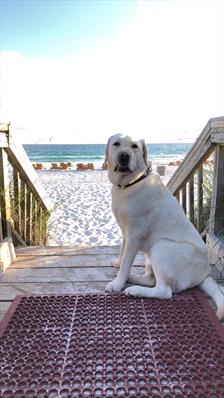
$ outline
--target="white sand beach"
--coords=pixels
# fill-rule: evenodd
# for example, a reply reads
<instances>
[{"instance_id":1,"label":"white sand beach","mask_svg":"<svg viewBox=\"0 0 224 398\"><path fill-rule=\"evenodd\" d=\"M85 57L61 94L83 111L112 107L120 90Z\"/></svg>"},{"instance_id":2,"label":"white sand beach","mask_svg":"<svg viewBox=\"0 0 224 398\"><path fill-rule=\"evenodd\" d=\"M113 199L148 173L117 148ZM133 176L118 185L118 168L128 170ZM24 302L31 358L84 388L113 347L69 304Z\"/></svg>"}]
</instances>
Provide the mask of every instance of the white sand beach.
<instances>
[{"instance_id":1,"label":"white sand beach","mask_svg":"<svg viewBox=\"0 0 224 398\"><path fill-rule=\"evenodd\" d=\"M86 245L90 246L109 245L120 245L121 234L111 210L111 194L110 196L111 185L107 176L107 171L102 170L86 171L66 170L68 171L50 170L38 172L38 177L43 185L53 205L53 210L49 220L49 234L48 245L60 245L64 246L71 245ZM168 175L164 182L166 183L174 169L169 167Z\"/></svg>"},{"instance_id":2,"label":"white sand beach","mask_svg":"<svg viewBox=\"0 0 224 398\"><path fill-rule=\"evenodd\" d=\"M104 245L118 245L120 242L120 232L112 213L111 208L110 184L107 177L107 172L102 170L88 171L52 171L49 170L38 173L40 180L43 184L54 206L52 213L49 220L49 236L48 245L89 245L93 246Z\"/></svg>"}]
</instances>

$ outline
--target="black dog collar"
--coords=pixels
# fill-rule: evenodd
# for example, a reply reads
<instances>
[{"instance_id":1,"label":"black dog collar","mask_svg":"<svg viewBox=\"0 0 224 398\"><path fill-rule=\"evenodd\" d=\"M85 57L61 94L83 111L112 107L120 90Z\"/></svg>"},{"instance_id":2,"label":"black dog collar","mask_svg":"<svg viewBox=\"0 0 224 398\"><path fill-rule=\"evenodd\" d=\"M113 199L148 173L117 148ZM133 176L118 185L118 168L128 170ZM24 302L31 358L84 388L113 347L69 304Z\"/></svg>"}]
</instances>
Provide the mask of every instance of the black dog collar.
<instances>
[{"instance_id":1,"label":"black dog collar","mask_svg":"<svg viewBox=\"0 0 224 398\"><path fill-rule=\"evenodd\" d=\"M150 174L152 170L151 166L149 166L144 174L141 175L138 179L134 181L129 184L126 185L122 188L127 188L134 185L139 182L146 178ZM120 188L123 186L120 185L116 185Z\"/></svg>"}]
</instances>

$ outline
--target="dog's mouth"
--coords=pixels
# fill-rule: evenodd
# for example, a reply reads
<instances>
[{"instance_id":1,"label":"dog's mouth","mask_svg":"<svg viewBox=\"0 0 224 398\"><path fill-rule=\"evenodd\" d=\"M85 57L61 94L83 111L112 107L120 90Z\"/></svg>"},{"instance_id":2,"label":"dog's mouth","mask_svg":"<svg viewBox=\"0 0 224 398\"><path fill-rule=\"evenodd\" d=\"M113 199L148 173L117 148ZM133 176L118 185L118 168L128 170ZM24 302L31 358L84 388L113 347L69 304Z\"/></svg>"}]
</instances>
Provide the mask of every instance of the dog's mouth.
<instances>
[{"instance_id":1,"label":"dog's mouth","mask_svg":"<svg viewBox=\"0 0 224 398\"><path fill-rule=\"evenodd\" d=\"M117 172L125 173L126 172L131 172L129 173L133 172L128 168L130 167L126 166L117 165L116 167L115 165L114 171Z\"/></svg>"}]
</instances>

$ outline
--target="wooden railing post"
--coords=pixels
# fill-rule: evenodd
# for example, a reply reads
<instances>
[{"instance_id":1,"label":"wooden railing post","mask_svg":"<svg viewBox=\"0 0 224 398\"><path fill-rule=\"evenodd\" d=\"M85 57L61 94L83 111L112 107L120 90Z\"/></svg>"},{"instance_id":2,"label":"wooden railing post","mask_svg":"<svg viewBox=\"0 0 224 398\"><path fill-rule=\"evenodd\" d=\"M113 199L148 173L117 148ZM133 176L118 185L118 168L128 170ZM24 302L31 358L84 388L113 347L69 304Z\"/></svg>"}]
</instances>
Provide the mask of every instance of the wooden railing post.
<instances>
[{"instance_id":1,"label":"wooden railing post","mask_svg":"<svg viewBox=\"0 0 224 398\"><path fill-rule=\"evenodd\" d=\"M187 210L186 201L186 185L184 185L184 187L182 189L182 206L185 213L186 215L186 208Z\"/></svg>"},{"instance_id":2,"label":"wooden railing post","mask_svg":"<svg viewBox=\"0 0 224 398\"><path fill-rule=\"evenodd\" d=\"M11 232L15 243L20 245L33 244L37 245L47 241L46 221L49 215L49 212L52 206L47 196L45 191L38 180L38 176L33 168L27 155L23 147L20 143L16 142L16 138L10 133L8 124L0 124L0 238L1 240Z\"/></svg>"},{"instance_id":3,"label":"wooden railing post","mask_svg":"<svg viewBox=\"0 0 224 398\"><path fill-rule=\"evenodd\" d=\"M178 190L175 195L176 200L179 202L180 202L180 191Z\"/></svg>"},{"instance_id":4,"label":"wooden railing post","mask_svg":"<svg viewBox=\"0 0 224 398\"><path fill-rule=\"evenodd\" d=\"M182 205L185 211L185 186L187 186L187 215L208 245L210 258L210 264L214 264L216 269L220 270L223 276L224 268L224 116L216 118L210 119L181 164L166 185L171 192L175 197L181 190ZM211 157L215 153L214 163ZM213 178L211 170L213 167Z\"/></svg>"},{"instance_id":5,"label":"wooden railing post","mask_svg":"<svg viewBox=\"0 0 224 398\"><path fill-rule=\"evenodd\" d=\"M21 199L20 197L21 203L21 235L23 240L26 241L26 236L27 230L26 232L27 226L27 218L26 209L27 209L26 205L26 201L27 197L26 195L27 187L25 182L22 178L21 181Z\"/></svg>"},{"instance_id":6,"label":"wooden railing post","mask_svg":"<svg viewBox=\"0 0 224 398\"><path fill-rule=\"evenodd\" d=\"M20 185L19 177L19 173L16 168L13 168L13 188L14 192L13 197L13 211L14 227L17 232L20 233L21 217L20 198L20 188L19 183Z\"/></svg>"},{"instance_id":7,"label":"wooden railing post","mask_svg":"<svg viewBox=\"0 0 224 398\"><path fill-rule=\"evenodd\" d=\"M37 210L37 208L38 204L36 199L34 198L32 205L32 226L33 232L32 237L34 246L36 243L37 245L38 239L38 230L37 232L38 227Z\"/></svg>"},{"instance_id":8,"label":"wooden railing post","mask_svg":"<svg viewBox=\"0 0 224 398\"><path fill-rule=\"evenodd\" d=\"M211 204L210 220L210 224L209 233L212 235L216 235L222 232L224 233L224 145L217 145L215 152L214 168L213 177L213 188Z\"/></svg>"},{"instance_id":9,"label":"wooden railing post","mask_svg":"<svg viewBox=\"0 0 224 398\"><path fill-rule=\"evenodd\" d=\"M26 198L26 214L27 218L26 223L26 236L27 244L31 245L32 243L32 200L33 196L31 190L29 189L27 189Z\"/></svg>"},{"instance_id":10,"label":"wooden railing post","mask_svg":"<svg viewBox=\"0 0 224 398\"><path fill-rule=\"evenodd\" d=\"M189 180L189 218L192 223L194 223L194 176L192 175Z\"/></svg>"},{"instance_id":11,"label":"wooden railing post","mask_svg":"<svg viewBox=\"0 0 224 398\"><path fill-rule=\"evenodd\" d=\"M197 228L199 232L202 232L203 228L202 222L203 206L203 165L200 165L197 171Z\"/></svg>"},{"instance_id":12,"label":"wooden railing post","mask_svg":"<svg viewBox=\"0 0 224 398\"><path fill-rule=\"evenodd\" d=\"M8 160L7 155L4 149L0 147L0 202L1 220L1 224L2 238L10 237L11 235L10 225L11 217L10 195L9 192L9 183L8 164Z\"/></svg>"}]
</instances>

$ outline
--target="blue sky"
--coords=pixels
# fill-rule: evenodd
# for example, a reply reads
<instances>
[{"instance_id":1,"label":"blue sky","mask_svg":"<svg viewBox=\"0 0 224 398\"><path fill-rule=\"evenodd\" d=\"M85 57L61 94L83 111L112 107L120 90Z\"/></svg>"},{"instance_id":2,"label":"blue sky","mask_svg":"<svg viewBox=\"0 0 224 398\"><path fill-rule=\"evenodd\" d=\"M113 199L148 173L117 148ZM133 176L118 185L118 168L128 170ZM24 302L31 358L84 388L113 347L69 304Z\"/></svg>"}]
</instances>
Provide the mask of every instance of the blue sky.
<instances>
[{"instance_id":1,"label":"blue sky","mask_svg":"<svg viewBox=\"0 0 224 398\"><path fill-rule=\"evenodd\" d=\"M76 0L1 0L1 10L2 34L1 45L2 49L9 51L16 50L27 56L41 56L62 57L68 54L73 54L82 48L91 46L101 41L111 39L115 33L122 29L124 25L134 17L137 6L136 1L120 0L99 1L91 0L82 1Z\"/></svg>"},{"instance_id":2,"label":"blue sky","mask_svg":"<svg viewBox=\"0 0 224 398\"><path fill-rule=\"evenodd\" d=\"M105 143L109 135L119 132L133 133L145 138L149 142L168 142L197 137L209 118L224 115L224 0L124 0L99 1L47 0L0 0L1 8L1 43L0 108L2 122L10 121L15 133L23 143L48 142L48 137L54 136L53 143Z\"/></svg>"}]
</instances>

